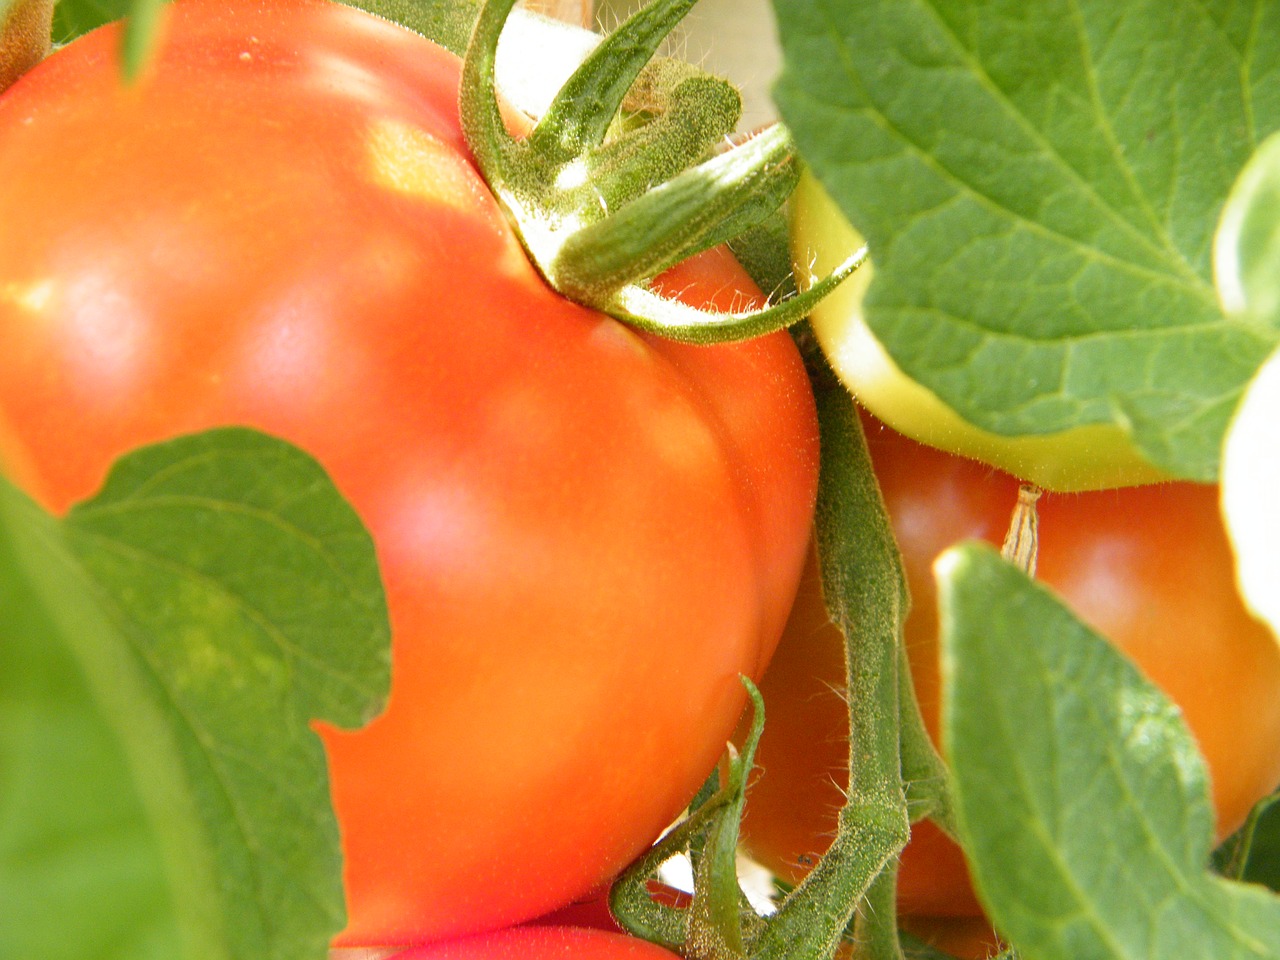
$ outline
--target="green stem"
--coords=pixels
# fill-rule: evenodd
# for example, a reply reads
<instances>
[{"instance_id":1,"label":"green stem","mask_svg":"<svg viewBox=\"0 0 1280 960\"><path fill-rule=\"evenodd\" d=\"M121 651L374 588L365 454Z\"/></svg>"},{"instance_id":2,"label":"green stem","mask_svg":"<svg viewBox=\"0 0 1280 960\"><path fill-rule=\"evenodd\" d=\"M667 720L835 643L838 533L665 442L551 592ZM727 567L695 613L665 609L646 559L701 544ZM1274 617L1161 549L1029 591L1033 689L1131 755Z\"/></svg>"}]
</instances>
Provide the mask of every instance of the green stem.
<instances>
[{"instance_id":1,"label":"green stem","mask_svg":"<svg viewBox=\"0 0 1280 960\"><path fill-rule=\"evenodd\" d=\"M733 312L711 313L664 298L644 288L628 286L600 308L636 328L678 341L705 344L746 340L786 328L806 317L813 307L848 276L867 261L867 251L865 246L833 273L804 291L766 308Z\"/></svg>"},{"instance_id":2,"label":"green stem","mask_svg":"<svg viewBox=\"0 0 1280 960\"><path fill-rule=\"evenodd\" d=\"M535 151L553 162L565 162L579 155L583 150L600 144L633 83L652 58L663 41L698 0L660 0L635 13L592 52L561 90L530 137Z\"/></svg>"},{"instance_id":3,"label":"green stem","mask_svg":"<svg viewBox=\"0 0 1280 960\"><path fill-rule=\"evenodd\" d=\"M790 894L751 948L756 960L823 960L832 956L857 908L876 880L896 859L908 839L909 825L899 755L898 669L901 627L905 614L905 579L852 398L840 387L817 391L822 458L816 520L816 536L824 593L832 618L845 634L850 737L849 786L835 841L814 870Z\"/></svg>"},{"instance_id":4,"label":"green stem","mask_svg":"<svg viewBox=\"0 0 1280 960\"><path fill-rule=\"evenodd\" d=\"M905 648L901 646L899 657L899 690L902 772L912 823L929 817L954 840L958 836L950 787L950 773L935 747L923 721Z\"/></svg>"},{"instance_id":5,"label":"green stem","mask_svg":"<svg viewBox=\"0 0 1280 960\"><path fill-rule=\"evenodd\" d=\"M707 156L714 146L733 131L741 112L741 96L727 81L704 74L672 70L664 72L680 78L674 86L662 91L662 109L649 121L616 137L583 158L592 198L604 214L617 210L644 194L656 184L665 183Z\"/></svg>"},{"instance_id":6,"label":"green stem","mask_svg":"<svg viewBox=\"0 0 1280 960\"><path fill-rule=\"evenodd\" d=\"M141 74L146 63L153 53L156 42L160 17L166 0L135 0L125 21L120 51L124 77L129 82L136 80Z\"/></svg>"},{"instance_id":7,"label":"green stem","mask_svg":"<svg viewBox=\"0 0 1280 960\"><path fill-rule=\"evenodd\" d=\"M850 937L852 947L851 960L904 960L897 927L896 895L897 891L897 860L890 862L873 883L855 917Z\"/></svg>"},{"instance_id":8,"label":"green stem","mask_svg":"<svg viewBox=\"0 0 1280 960\"><path fill-rule=\"evenodd\" d=\"M723 810L711 823L696 863L694 898L690 911L687 945L684 952L688 960L731 960L744 957L742 896L736 873L739 827L745 801L746 782L754 761L754 754L764 725L764 705L758 690L750 680L744 677L752 703L752 725L741 755L731 756L727 781L722 789L730 800Z\"/></svg>"},{"instance_id":9,"label":"green stem","mask_svg":"<svg viewBox=\"0 0 1280 960\"><path fill-rule=\"evenodd\" d=\"M664 269L743 230L767 217L785 200L799 176L789 131L778 124L747 143L685 172L640 197L612 215L575 233L564 243L548 270L554 287L582 303L604 303L621 288L638 279L655 276Z\"/></svg>"},{"instance_id":10,"label":"green stem","mask_svg":"<svg viewBox=\"0 0 1280 960\"><path fill-rule=\"evenodd\" d=\"M499 196L504 192L512 163L511 158L518 145L505 126L498 102L495 83L496 56L499 36L517 0L488 0L482 8L474 26L464 59L459 97L460 123L470 149L492 190Z\"/></svg>"}]
</instances>

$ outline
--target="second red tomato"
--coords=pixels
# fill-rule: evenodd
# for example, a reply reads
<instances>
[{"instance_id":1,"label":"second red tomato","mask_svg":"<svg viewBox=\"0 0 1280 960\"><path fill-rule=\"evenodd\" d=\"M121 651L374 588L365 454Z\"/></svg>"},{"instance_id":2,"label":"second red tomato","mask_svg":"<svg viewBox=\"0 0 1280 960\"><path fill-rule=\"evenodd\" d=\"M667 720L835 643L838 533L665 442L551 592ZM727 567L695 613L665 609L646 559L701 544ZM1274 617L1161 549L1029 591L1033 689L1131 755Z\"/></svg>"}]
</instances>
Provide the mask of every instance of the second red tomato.
<instances>
[{"instance_id":1,"label":"second red tomato","mask_svg":"<svg viewBox=\"0 0 1280 960\"><path fill-rule=\"evenodd\" d=\"M1238 827L1253 804L1280 783L1280 648L1267 630L1247 614L1235 588L1232 558L1220 519L1217 488L1191 484L1165 484L1081 494L1046 494L1040 501L1039 578L1059 593L1079 616L1117 644L1179 705L1210 767L1220 836ZM843 684L843 638L826 617L816 569L811 562L782 642L762 685L768 717L757 760L763 771L750 794L743 834L752 853L786 879L797 881L827 846L834 833L847 771L847 712L836 690ZM939 684L936 595L931 566L940 551L959 541L976 537L999 545L1005 536L1019 487L1015 479L980 464L925 447L867 419L868 443L904 560L913 601L904 635L926 724L937 738ZM917 824L900 866L900 910L907 915L971 915L979 912L960 850L930 823Z\"/></svg>"}]
</instances>

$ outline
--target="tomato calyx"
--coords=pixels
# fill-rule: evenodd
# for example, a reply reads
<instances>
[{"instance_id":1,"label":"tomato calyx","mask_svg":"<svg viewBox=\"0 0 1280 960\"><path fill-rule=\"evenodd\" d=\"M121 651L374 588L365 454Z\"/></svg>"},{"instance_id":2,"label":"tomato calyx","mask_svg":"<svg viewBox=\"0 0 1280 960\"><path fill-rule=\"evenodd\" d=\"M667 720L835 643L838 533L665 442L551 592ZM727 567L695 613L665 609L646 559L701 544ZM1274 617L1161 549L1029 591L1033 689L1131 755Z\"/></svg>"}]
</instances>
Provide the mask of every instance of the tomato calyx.
<instances>
[{"instance_id":1,"label":"tomato calyx","mask_svg":"<svg viewBox=\"0 0 1280 960\"><path fill-rule=\"evenodd\" d=\"M666 299L649 288L648 280L693 255L737 237L774 217L798 181L799 168L789 131L777 125L722 153L714 150L735 128L741 112L741 97L730 83L673 60L652 60L659 45L697 0L656 0L603 40L566 83L527 138L517 139L506 129L496 97L494 78L497 42L516 0L488 0L481 10L465 57L460 105L461 122L478 167L514 225L533 263L552 287L566 297L609 314L630 325L678 340L706 343L748 339L786 327L800 319L867 258L861 250L805 292L759 309L714 314Z\"/></svg>"}]
</instances>

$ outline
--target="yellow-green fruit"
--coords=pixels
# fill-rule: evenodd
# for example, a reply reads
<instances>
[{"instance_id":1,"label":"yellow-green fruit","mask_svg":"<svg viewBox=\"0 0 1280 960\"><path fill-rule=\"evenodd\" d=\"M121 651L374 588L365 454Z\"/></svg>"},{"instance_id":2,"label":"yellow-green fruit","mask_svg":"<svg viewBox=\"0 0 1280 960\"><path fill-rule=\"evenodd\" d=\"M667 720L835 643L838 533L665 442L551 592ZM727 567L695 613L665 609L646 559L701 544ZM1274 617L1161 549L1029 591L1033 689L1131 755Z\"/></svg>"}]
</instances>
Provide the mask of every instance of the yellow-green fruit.
<instances>
[{"instance_id":1,"label":"yellow-green fruit","mask_svg":"<svg viewBox=\"0 0 1280 960\"><path fill-rule=\"evenodd\" d=\"M876 417L912 438L950 452L980 460L1049 490L1076 491L1136 485L1169 478L1140 455L1126 431L1114 425L1087 425L1051 434L1010 437L987 431L966 420L931 391L902 372L865 322L862 303L874 271L869 262L814 309L810 318L815 334L838 377ZM792 198L792 251L796 274L802 285L814 277L827 275L864 242L813 175L805 173Z\"/></svg>"},{"instance_id":2,"label":"yellow-green fruit","mask_svg":"<svg viewBox=\"0 0 1280 960\"><path fill-rule=\"evenodd\" d=\"M1280 353L1276 353L1263 366L1247 390L1229 428L1224 447L1221 477L1221 495L1225 523L1236 555L1238 584L1247 606L1280 637L1280 499L1276 498L1280 488Z\"/></svg>"}]
</instances>

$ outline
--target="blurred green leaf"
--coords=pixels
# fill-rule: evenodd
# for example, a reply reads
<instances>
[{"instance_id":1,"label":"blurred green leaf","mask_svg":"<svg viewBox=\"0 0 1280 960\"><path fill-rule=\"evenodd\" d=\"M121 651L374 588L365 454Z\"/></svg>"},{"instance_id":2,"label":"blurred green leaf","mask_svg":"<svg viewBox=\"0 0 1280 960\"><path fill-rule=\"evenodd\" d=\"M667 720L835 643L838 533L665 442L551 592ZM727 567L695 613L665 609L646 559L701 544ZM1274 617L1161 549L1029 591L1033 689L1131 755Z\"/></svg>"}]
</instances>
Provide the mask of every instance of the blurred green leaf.
<instances>
[{"instance_id":1,"label":"blurred green leaf","mask_svg":"<svg viewBox=\"0 0 1280 960\"><path fill-rule=\"evenodd\" d=\"M121 19L128 14L135 0L59 0L54 12L53 35L55 42L65 44L91 30L110 22Z\"/></svg>"},{"instance_id":2,"label":"blurred green leaf","mask_svg":"<svg viewBox=\"0 0 1280 960\"><path fill-rule=\"evenodd\" d=\"M978 891L994 923L1026 956L1041 960L1227 960L1280 957L1280 899L1259 888L1230 882L1207 873L1213 825L1206 770L1176 707L1107 642L1082 625L1056 598L986 546L962 546L946 553L938 563L943 651L943 742L953 770L959 824Z\"/></svg>"},{"instance_id":3,"label":"blurred green leaf","mask_svg":"<svg viewBox=\"0 0 1280 960\"><path fill-rule=\"evenodd\" d=\"M287 445L247 430L227 428L146 448L119 461L101 492L59 522L0 481L0 714L0 956L108 960L164 958L325 958L329 940L344 924L340 853L323 752L309 724L318 717L349 728L367 721L384 703L389 680L389 627L372 545L362 525L312 458Z\"/></svg>"},{"instance_id":4,"label":"blurred green leaf","mask_svg":"<svg viewBox=\"0 0 1280 960\"><path fill-rule=\"evenodd\" d=\"M1280 892L1280 791L1257 804L1243 826L1216 850L1213 857L1215 869L1227 877L1261 884Z\"/></svg>"},{"instance_id":5,"label":"blurred green leaf","mask_svg":"<svg viewBox=\"0 0 1280 960\"><path fill-rule=\"evenodd\" d=\"M1280 892L1280 795L1274 795L1270 802L1258 817L1242 879L1267 886L1274 891Z\"/></svg>"},{"instance_id":6,"label":"blurred green leaf","mask_svg":"<svg viewBox=\"0 0 1280 960\"><path fill-rule=\"evenodd\" d=\"M1230 319L1218 306L1210 270L1210 251L1218 214L1236 175L1262 139L1280 126L1280 3L1217 0L1026 0L775 0L786 65L774 96L807 162L869 244L877 272L866 298L867 322L899 367L977 427L1012 436L1052 433L1087 424L1112 424L1129 432L1146 458L1178 475L1208 481L1216 476L1222 435L1242 388L1279 339L1277 328Z\"/></svg>"}]
</instances>

